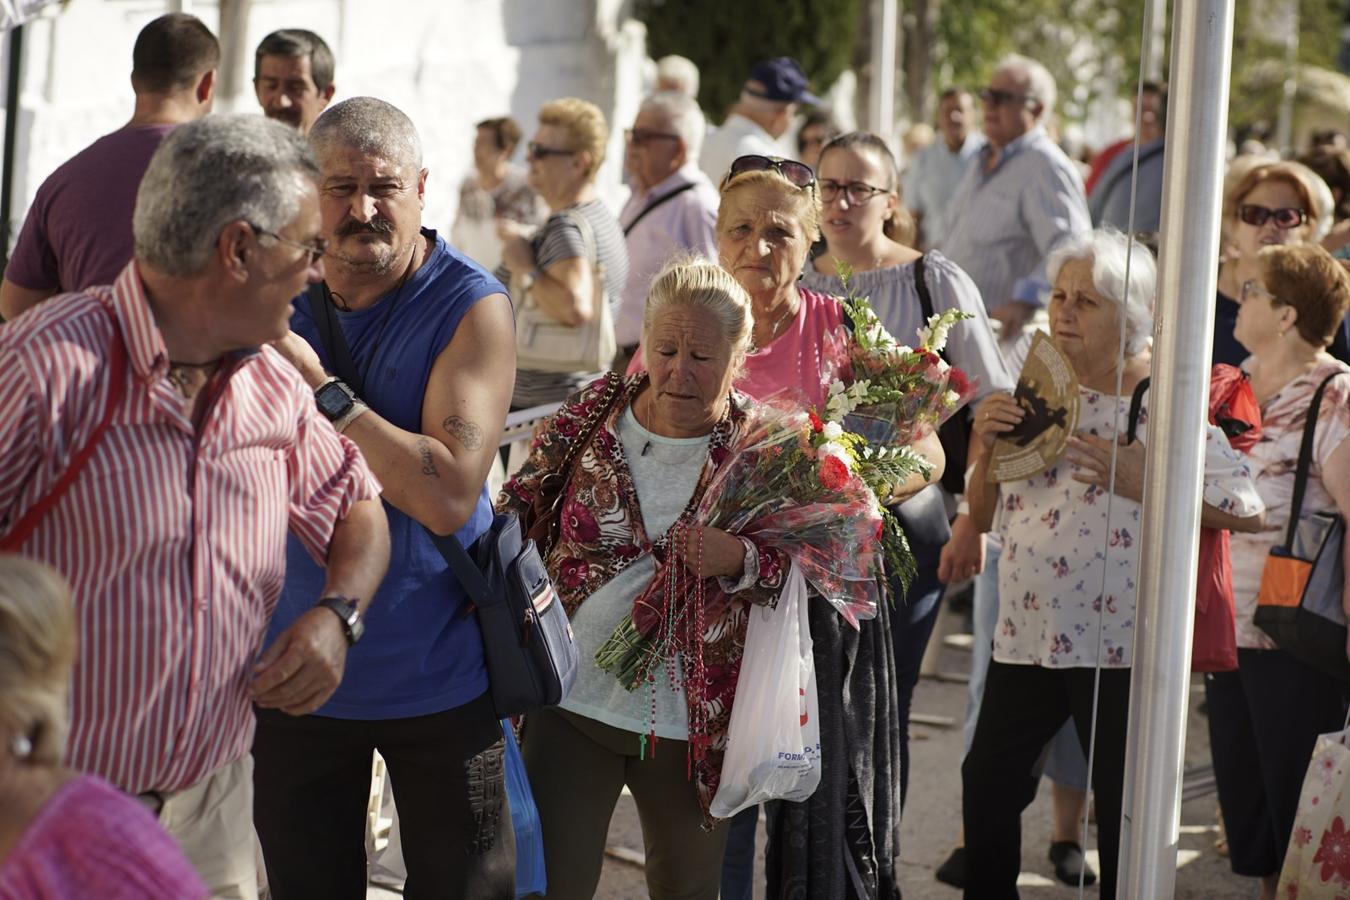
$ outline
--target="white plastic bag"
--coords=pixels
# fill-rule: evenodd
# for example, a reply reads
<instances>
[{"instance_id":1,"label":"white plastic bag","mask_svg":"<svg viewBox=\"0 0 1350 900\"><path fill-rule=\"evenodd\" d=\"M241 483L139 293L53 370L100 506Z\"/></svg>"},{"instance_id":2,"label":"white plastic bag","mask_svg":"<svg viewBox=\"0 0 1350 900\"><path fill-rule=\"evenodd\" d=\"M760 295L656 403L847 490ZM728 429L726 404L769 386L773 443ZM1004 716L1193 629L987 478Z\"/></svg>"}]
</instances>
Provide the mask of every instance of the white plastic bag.
<instances>
[{"instance_id":1,"label":"white plastic bag","mask_svg":"<svg viewBox=\"0 0 1350 900\"><path fill-rule=\"evenodd\" d=\"M710 806L711 815L725 819L748 807L776 799L799 801L811 796L821 778L820 737L815 675L807 614L807 586L795 563L791 564L783 590L776 607L756 606L751 608L744 653L730 721L719 787Z\"/></svg>"}]
</instances>

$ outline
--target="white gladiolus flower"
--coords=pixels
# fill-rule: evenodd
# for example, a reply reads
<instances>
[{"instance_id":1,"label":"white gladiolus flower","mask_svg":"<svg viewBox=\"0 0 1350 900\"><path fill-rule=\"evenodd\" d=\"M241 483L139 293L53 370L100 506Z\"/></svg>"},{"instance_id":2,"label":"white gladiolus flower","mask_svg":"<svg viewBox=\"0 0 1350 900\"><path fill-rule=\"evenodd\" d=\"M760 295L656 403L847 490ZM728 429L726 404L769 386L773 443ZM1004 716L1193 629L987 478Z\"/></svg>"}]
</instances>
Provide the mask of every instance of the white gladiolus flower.
<instances>
[{"instance_id":1,"label":"white gladiolus flower","mask_svg":"<svg viewBox=\"0 0 1350 900\"><path fill-rule=\"evenodd\" d=\"M843 434L843 430L840 424L834 421L829 421L824 424L822 434L829 441L833 441L838 438Z\"/></svg>"}]
</instances>

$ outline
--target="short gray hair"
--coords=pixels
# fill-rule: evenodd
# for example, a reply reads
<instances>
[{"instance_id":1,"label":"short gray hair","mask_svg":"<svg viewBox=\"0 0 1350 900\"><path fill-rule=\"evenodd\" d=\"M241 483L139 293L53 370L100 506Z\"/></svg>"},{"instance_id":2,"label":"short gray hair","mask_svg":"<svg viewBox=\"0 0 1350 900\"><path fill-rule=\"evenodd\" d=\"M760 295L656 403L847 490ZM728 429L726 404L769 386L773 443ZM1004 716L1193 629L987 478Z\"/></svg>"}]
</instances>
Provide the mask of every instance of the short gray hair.
<instances>
[{"instance_id":1,"label":"short gray hair","mask_svg":"<svg viewBox=\"0 0 1350 900\"><path fill-rule=\"evenodd\" d=\"M1001 59L995 68L995 72L1015 73L1025 81L1027 94L1039 102L1042 108L1040 115L1041 119L1055 111L1057 98L1057 86L1054 78L1046 67L1036 60L1017 54L1009 54Z\"/></svg>"},{"instance_id":2,"label":"short gray hair","mask_svg":"<svg viewBox=\"0 0 1350 900\"><path fill-rule=\"evenodd\" d=\"M1113 229L1104 228L1072 234L1055 247L1047 257L1047 276L1053 286L1065 264L1071 261L1084 260L1091 261L1093 284L1098 293L1122 310L1126 334L1126 352L1132 355L1143 350L1152 331L1154 301L1156 285L1156 264L1152 253L1142 244ZM1127 257L1129 280L1126 284Z\"/></svg>"},{"instance_id":3,"label":"short gray hair","mask_svg":"<svg viewBox=\"0 0 1350 900\"><path fill-rule=\"evenodd\" d=\"M410 118L395 106L377 98L362 96L348 99L328 108L315 122L309 133L309 141L321 160L336 145L350 147L366 155L383 157L401 166L410 166L415 172L422 168L422 147L418 133Z\"/></svg>"},{"instance_id":4,"label":"short gray hair","mask_svg":"<svg viewBox=\"0 0 1350 900\"><path fill-rule=\"evenodd\" d=\"M311 149L294 128L255 114L213 115L176 127L155 152L141 181L133 218L135 257L174 277L188 277L202 272L223 227L241 219L262 230L279 231L291 223L297 215L307 182L318 182L320 171Z\"/></svg>"},{"instance_id":5,"label":"short gray hair","mask_svg":"<svg viewBox=\"0 0 1350 900\"><path fill-rule=\"evenodd\" d=\"M650 108L660 110L668 116L672 126L685 145L687 161L694 162L698 160L706 130L706 120L698 104L691 96L675 91L664 91L653 94L643 101L641 109Z\"/></svg>"},{"instance_id":6,"label":"short gray hair","mask_svg":"<svg viewBox=\"0 0 1350 900\"><path fill-rule=\"evenodd\" d=\"M643 329L644 344L659 314L670 308L684 306L704 309L715 319L732 349L731 364L734 372L739 373L749 347L754 320L749 294L730 273L712 261L696 255L673 259L652 280L644 310Z\"/></svg>"},{"instance_id":7,"label":"short gray hair","mask_svg":"<svg viewBox=\"0 0 1350 900\"><path fill-rule=\"evenodd\" d=\"M700 74L697 65L686 57L672 54L664 57L656 62L657 82L665 82L675 85L677 90L691 98L696 98L699 90Z\"/></svg>"}]
</instances>

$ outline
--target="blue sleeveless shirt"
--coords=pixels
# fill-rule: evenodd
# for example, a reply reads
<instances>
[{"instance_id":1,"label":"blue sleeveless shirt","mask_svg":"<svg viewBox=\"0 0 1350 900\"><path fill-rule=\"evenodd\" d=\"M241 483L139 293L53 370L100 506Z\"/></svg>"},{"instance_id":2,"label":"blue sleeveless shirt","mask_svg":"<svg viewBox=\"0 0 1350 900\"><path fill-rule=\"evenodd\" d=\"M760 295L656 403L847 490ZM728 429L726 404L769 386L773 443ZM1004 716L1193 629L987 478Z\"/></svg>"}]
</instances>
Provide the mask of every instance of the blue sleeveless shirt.
<instances>
[{"instance_id":1,"label":"blue sleeveless shirt","mask_svg":"<svg viewBox=\"0 0 1350 900\"><path fill-rule=\"evenodd\" d=\"M489 687L477 617L464 615L466 596L421 523L385 502L391 537L390 569L367 611L365 635L349 652L342 684L330 700L314 714L344 719L387 719L425 715L452 709L480 696ZM404 285L363 310L336 313L354 360L365 381L363 398L380 416L406 431L421 432L423 400L433 363L449 343L465 313L482 297L505 291L501 283L428 229L422 230L435 243L429 257ZM326 575L294 536L288 538L286 582L268 632L267 644L317 603ZM296 299L290 327L314 347L328 371L333 369L323 347L305 295ZM471 518L456 536L467 547L491 524L493 513L485 484Z\"/></svg>"}]
</instances>

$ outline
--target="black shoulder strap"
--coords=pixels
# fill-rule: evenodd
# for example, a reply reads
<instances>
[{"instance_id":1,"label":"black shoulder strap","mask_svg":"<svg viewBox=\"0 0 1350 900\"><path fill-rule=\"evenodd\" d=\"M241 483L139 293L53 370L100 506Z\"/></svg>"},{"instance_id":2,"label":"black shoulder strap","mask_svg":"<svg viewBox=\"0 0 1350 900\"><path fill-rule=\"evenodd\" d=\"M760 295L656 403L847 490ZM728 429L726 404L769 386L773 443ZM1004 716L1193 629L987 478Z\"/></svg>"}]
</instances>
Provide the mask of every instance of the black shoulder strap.
<instances>
[{"instance_id":1,"label":"black shoulder strap","mask_svg":"<svg viewBox=\"0 0 1350 900\"><path fill-rule=\"evenodd\" d=\"M335 373L360 396L364 395L363 379L355 363L337 317L325 282L310 283L307 293L307 300L322 343Z\"/></svg>"},{"instance_id":2,"label":"black shoulder strap","mask_svg":"<svg viewBox=\"0 0 1350 900\"><path fill-rule=\"evenodd\" d=\"M1127 443L1135 442L1138 422L1141 411L1143 397L1150 384L1151 378L1146 376L1136 385L1132 394L1129 412L1127 432Z\"/></svg>"},{"instance_id":3,"label":"black shoulder strap","mask_svg":"<svg viewBox=\"0 0 1350 900\"><path fill-rule=\"evenodd\" d=\"M1299 522L1309 474L1319 408L1326 387L1332 379L1344 373L1338 370L1327 376L1320 384L1312 398L1306 418L1303 436L1298 458L1285 545L1286 549L1292 547Z\"/></svg>"},{"instance_id":4,"label":"black shoulder strap","mask_svg":"<svg viewBox=\"0 0 1350 900\"><path fill-rule=\"evenodd\" d=\"M925 323L935 314L932 298L926 282L925 271L926 255L921 255L914 263L914 270L913 270L915 285Z\"/></svg>"},{"instance_id":5,"label":"black shoulder strap","mask_svg":"<svg viewBox=\"0 0 1350 900\"><path fill-rule=\"evenodd\" d=\"M650 203L627 225L622 229L625 237L634 229L639 222L658 207L672 199L676 196L695 187L697 182L690 182L675 189L663 195Z\"/></svg>"},{"instance_id":6,"label":"black shoulder strap","mask_svg":"<svg viewBox=\"0 0 1350 900\"><path fill-rule=\"evenodd\" d=\"M363 381L352 357L325 284L321 282L310 284L307 293L307 299L323 345L336 374L360 396L363 392ZM427 533L475 604L482 605L490 595L490 588L480 569L455 536L441 536L427 529Z\"/></svg>"}]
</instances>

